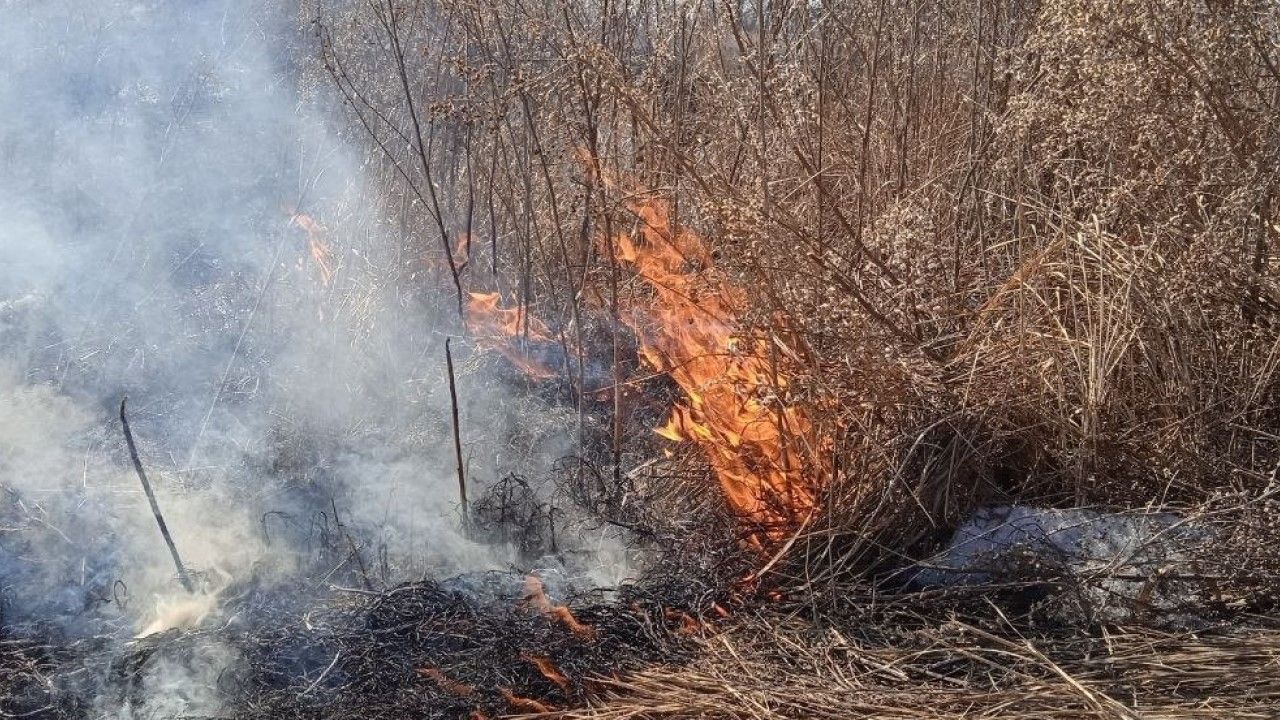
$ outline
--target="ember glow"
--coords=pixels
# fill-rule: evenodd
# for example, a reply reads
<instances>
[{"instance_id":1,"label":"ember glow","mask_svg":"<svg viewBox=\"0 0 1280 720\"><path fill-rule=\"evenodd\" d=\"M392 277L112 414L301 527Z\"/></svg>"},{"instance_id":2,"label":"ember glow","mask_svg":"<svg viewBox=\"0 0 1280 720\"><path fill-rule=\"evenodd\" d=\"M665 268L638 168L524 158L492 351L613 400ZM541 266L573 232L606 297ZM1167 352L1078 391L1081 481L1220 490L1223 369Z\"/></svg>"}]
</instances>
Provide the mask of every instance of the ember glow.
<instances>
[{"instance_id":1,"label":"ember glow","mask_svg":"<svg viewBox=\"0 0 1280 720\"><path fill-rule=\"evenodd\" d=\"M501 688L500 693L513 711L524 713L541 714L550 713L554 711L552 707L535 699L524 697L517 695L508 688Z\"/></svg>"},{"instance_id":2,"label":"ember glow","mask_svg":"<svg viewBox=\"0 0 1280 720\"><path fill-rule=\"evenodd\" d=\"M534 655L527 653L522 653L521 658L532 665L546 678L563 690L570 688L570 680L556 666L550 659L542 656Z\"/></svg>"},{"instance_id":3,"label":"ember glow","mask_svg":"<svg viewBox=\"0 0 1280 720\"><path fill-rule=\"evenodd\" d=\"M456 697L472 697L475 693L475 689L471 686L457 681L450 678L437 668L428 667L417 669L418 674L435 682L441 690Z\"/></svg>"},{"instance_id":4,"label":"ember glow","mask_svg":"<svg viewBox=\"0 0 1280 720\"><path fill-rule=\"evenodd\" d=\"M533 574L525 578L523 599L533 608L539 612L557 621L580 639L587 640L595 639L596 635L594 628L578 621L567 606L553 604L546 595L541 580Z\"/></svg>"},{"instance_id":5,"label":"ember glow","mask_svg":"<svg viewBox=\"0 0 1280 720\"><path fill-rule=\"evenodd\" d=\"M730 506L741 515L765 527L772 536L797 525L812 512L824 472L806 460L810 448L817 447L813 426L803 410L782 399L789 381L768 339L742 335L739 317L746 300L745 293L717 272L702 238L686 228L673 226L666 203L651 200L630 205L641 221L638 233L618 235L612 240L617 257L632 267L654 296L651 303L634 303L624 318L637 334L643 359L657 371L669 375L680 387L686 399L674 408L668 422L656 432L669 440L694 442L705 452Z\"/></svg>"},{"instance_id":6,"label":"ember glow","mask_svg":"<svg viewBox=\"0 0 1280 720\"><path fill-rule=\"evenodd\" d=\"M532 377L546 379L556 376L554 369L530 357L527 351L533 343L552 343L551 332L542 321L529 315L523 306L512 309L502 307L500 293L481 293L471 292L469 296L466 315L467 330L481 346L499 352L524 373Z\"/></svg>"},{"instance_id":7,"label":"ember glow","mask_svg":"<svg viewBox=\"0 0 1280 720\"><path fill-rule=\"evenodd\" d=\"M323 285L329 286L334 274L332 250L324 240L325 228L308 215L299 213L293 215L290 222L304 230L307 236L309 252L319 271Z\"/></svg>"}]
</instances>

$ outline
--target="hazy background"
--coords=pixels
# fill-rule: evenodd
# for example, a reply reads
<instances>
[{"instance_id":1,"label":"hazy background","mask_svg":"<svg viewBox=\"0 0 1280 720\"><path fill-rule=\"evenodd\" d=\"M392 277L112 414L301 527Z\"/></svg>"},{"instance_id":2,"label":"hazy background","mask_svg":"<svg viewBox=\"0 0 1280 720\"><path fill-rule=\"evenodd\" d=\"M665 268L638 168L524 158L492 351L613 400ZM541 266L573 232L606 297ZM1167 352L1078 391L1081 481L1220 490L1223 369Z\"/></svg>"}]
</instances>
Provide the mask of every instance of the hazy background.
<instances>
[{"instance_id":1,"label":"hazy background","mask_svg":"<svg viewBox=\"0 0 1280 720\"><path fill-rule=\"evenodd\" d=\"M0 555L4 619L10 623L56 621L65 631L129 634L150 620L155 602L180 593L170 561L127 459L116 413L121 396L129 395L132 425L179 549L192 570L208 575L211 588L305 576L315 580L352 560L320 542L337 513L376 582L507 566L515 559L509 549L473 543L461 536L443 357L443 337L458 333L456 318L435 319L430 297L389 280L427 259L403 255L365 174L363 146L335 129L345 125L324 86L305 86L299 61L312 49L294 10L251 0L170 3L110 1L3 3L0 29L0 243ZM479 371L465 344L458 349L464 437L473 493L509 471L539 477L567 451L572 423L558 412L513 398L502 382ZM335 272L329 280L309 252L311 237L291 218L296 210L315 218Z\"/></svg>"}]
</instances>

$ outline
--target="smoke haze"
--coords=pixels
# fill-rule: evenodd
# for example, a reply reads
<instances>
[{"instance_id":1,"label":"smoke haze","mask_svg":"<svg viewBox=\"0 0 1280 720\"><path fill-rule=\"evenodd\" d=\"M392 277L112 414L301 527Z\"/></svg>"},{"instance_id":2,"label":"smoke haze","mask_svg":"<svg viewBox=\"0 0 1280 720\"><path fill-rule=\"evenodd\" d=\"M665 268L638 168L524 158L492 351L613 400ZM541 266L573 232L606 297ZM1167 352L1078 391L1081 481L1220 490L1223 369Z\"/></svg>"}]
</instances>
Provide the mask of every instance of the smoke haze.
<instances>
[{"instance_id":1,"label":"smoke haze","mask_svg":"<svg viewBox=\"0 0 1280 720\"><path fill-rule=\"evenodd\" d=\"M121 396L129 395L133 430L182 557L212 598L233 585L351 576L356 561L381 584L421 575L507 567L515 557L509 548L477 545L460 533L441 345L455 320L436 320L424 301L394 282L408 264L377 217L359 146L335 130L334 107L323 91L303 93L298 59L310 50L291 13L252 0L54 2L0 4L0 153L6 172L0 175L0 576L6 625L54 624L60 632L130 638L140 630L200 622L219 608L190 609L128 460L115 415ZM474 367L463 367L459 379L471 482L481 487L510 471L538 477L570 449L570 418L509 396ZM152 707L103 707L123 714L216 713L217 698L193 690L235 660L228 649L216 649L146 680L157 689ZM342 534L360 552L335 554L333 537ZM293 213L305 213L323 228L310 235Z\"/></svg>"}]
</instances>

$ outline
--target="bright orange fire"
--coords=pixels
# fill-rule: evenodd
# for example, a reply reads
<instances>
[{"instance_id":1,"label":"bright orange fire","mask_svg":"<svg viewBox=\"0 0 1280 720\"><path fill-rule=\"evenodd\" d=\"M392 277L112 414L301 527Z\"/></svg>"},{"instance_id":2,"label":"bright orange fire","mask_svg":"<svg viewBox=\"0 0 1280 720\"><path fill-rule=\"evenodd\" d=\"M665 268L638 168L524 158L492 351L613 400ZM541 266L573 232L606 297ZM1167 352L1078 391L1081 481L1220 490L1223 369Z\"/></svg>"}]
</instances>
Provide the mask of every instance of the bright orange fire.
<instances>
[{"instance_id":1,"label":"bright orange fire","mask_svg":"<svg viewBox=\"0 0 1280 720\"><path fill-rule=\"evenodd\" d=\"M327 286L334 275L332 251L323 239L326 229L308 215L300 213L294 213L291 218L290 222L303 229L307 234L309 251L320 272L322 281Z\"/></svg>"},{"instance_id":2,"label":"bright orange fire","mask_svg":"<svg viewBox=\"0 0 1280 720\"><path fill-rule=\"evenodd\" d=\"M563 674L549 658L526 653L522 653L521 658L525 661L535 666L540 674L563 690L569 688L570 684L569 678Z\"/></svg>"},{"instance_id":3,"label":"bright orange fire","mask_svg":"<svg viewBox=\"0 0 1280 720\"><path fill-rule=\"evenodd\" d=\"M673 224L666 202L652 198L627 205L640 221L638 232L611 237L613 255L632 268L652 294L651 299L631 302L621 318L637 333L642 359L656 371L672 377L686 398L676 406L657 434L676 442L693 442L704 451L732 510L763 528L763 536L776 539L812 515L818 492L829 473L821 462L812 461L825 447L803 409L786 401L788 374L778 358L795 357L778 339L745 334L740 318L747 294L718 271L706 246L695 232ZM497 293L472 293L467 314L467 328L483 345L499 351L531 377L550 378L555 370L528 357L512 340L552 341L548 327L521 309L503 309Z\"/></svg>"},{"instance_id":4,"label":"bright orange fire","mask_svg":"<svg viewBox=\"0 0 1280 720\"><path fill-rule=\"evenodd\" d=\"M633 306L625 320L637 332L643 359L656 370L667 374L680 386L685 398L658 433L674 441L693 441L705 451L728 501L738 513L765 526L770 535L794 526L812 512L823 471L805 460L814 430L804 411L781 400L788 379L775 361L769 339L742 335L738 318L746 299L744 292L715 271L710 254L700 237L688 229L673 226L666 203L656 200L633 203L630 209L642 220L638 234L614 237L616 257L630 265L655 295L652 304Z\"/></svg>"},{"instance_id":5,"label":"bright orange fire","mask_svg":"<svg viewBox=\"0 0 1280 720\"><path fill-rule=\"evenodd\" d=\"M579 622L566 605L553 605L546 596L542 582L537 576L530 575L525 578L524 589L524 600L537 611L559 622L581 639L586 640L594 639L597 635L593 627Z\"/></svg>"},{"instance_id":6,"label":"bright orange fire","mask_svg":"<svg viewBox=\"0 0 1280 720\"><path fill-rule=\"evenodd\" d=\"M523 348L534 342L553 342L549 328L537 318L529 315L523 307L509 309L501 307L501 297L499 293L481 293L471 292L469 296L465 322L469 333L483 346L498 351L518 368L530 376L543 379L555 377L555 370L529 357Z\"/></svg>"}]
</instances>

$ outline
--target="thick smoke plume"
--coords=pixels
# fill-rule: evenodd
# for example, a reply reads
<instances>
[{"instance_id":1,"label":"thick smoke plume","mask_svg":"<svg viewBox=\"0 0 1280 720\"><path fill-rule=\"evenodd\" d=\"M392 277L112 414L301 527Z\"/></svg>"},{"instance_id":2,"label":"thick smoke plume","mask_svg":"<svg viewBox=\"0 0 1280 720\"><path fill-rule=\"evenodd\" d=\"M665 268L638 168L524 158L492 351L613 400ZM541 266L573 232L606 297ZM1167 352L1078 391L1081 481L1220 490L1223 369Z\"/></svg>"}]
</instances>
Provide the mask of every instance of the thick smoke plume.
<instances>
[{"instance_id":1,"label":"thick smoke plume","mask_svg":"<svg viewBox=\"0 0 1280 720\"><path fill-rule=\"evenodd\" d=\"M392 233L377 222L376 195L364 178L360 145L341 136L325 92L304 93L298 59L310 50L291 13L250 0L177 3L107 1L4 4L0 32L0 152L6 172L0 175L0 568L4 624L128 640L138 633L209 621L237 589L346 578L380 586L418 575L506 567L516 559L511 548L473 542L461 532L442 352L444 335L458 332L456 320L429 312L424 295L395 281L423 259L402 257ZM471 480L479 489L511 471L538 478L567 450L572 423L543 408L536 419L471 364L461 368L462 425ZM195 599L183 593L127 458L113 410L129 395L132 425L179 549L204 591ZM150 680L167 704L129 712L217 712L216 699L174 688L198 685L235 659L220 651Z\"/></svg>"}]
</instances>

